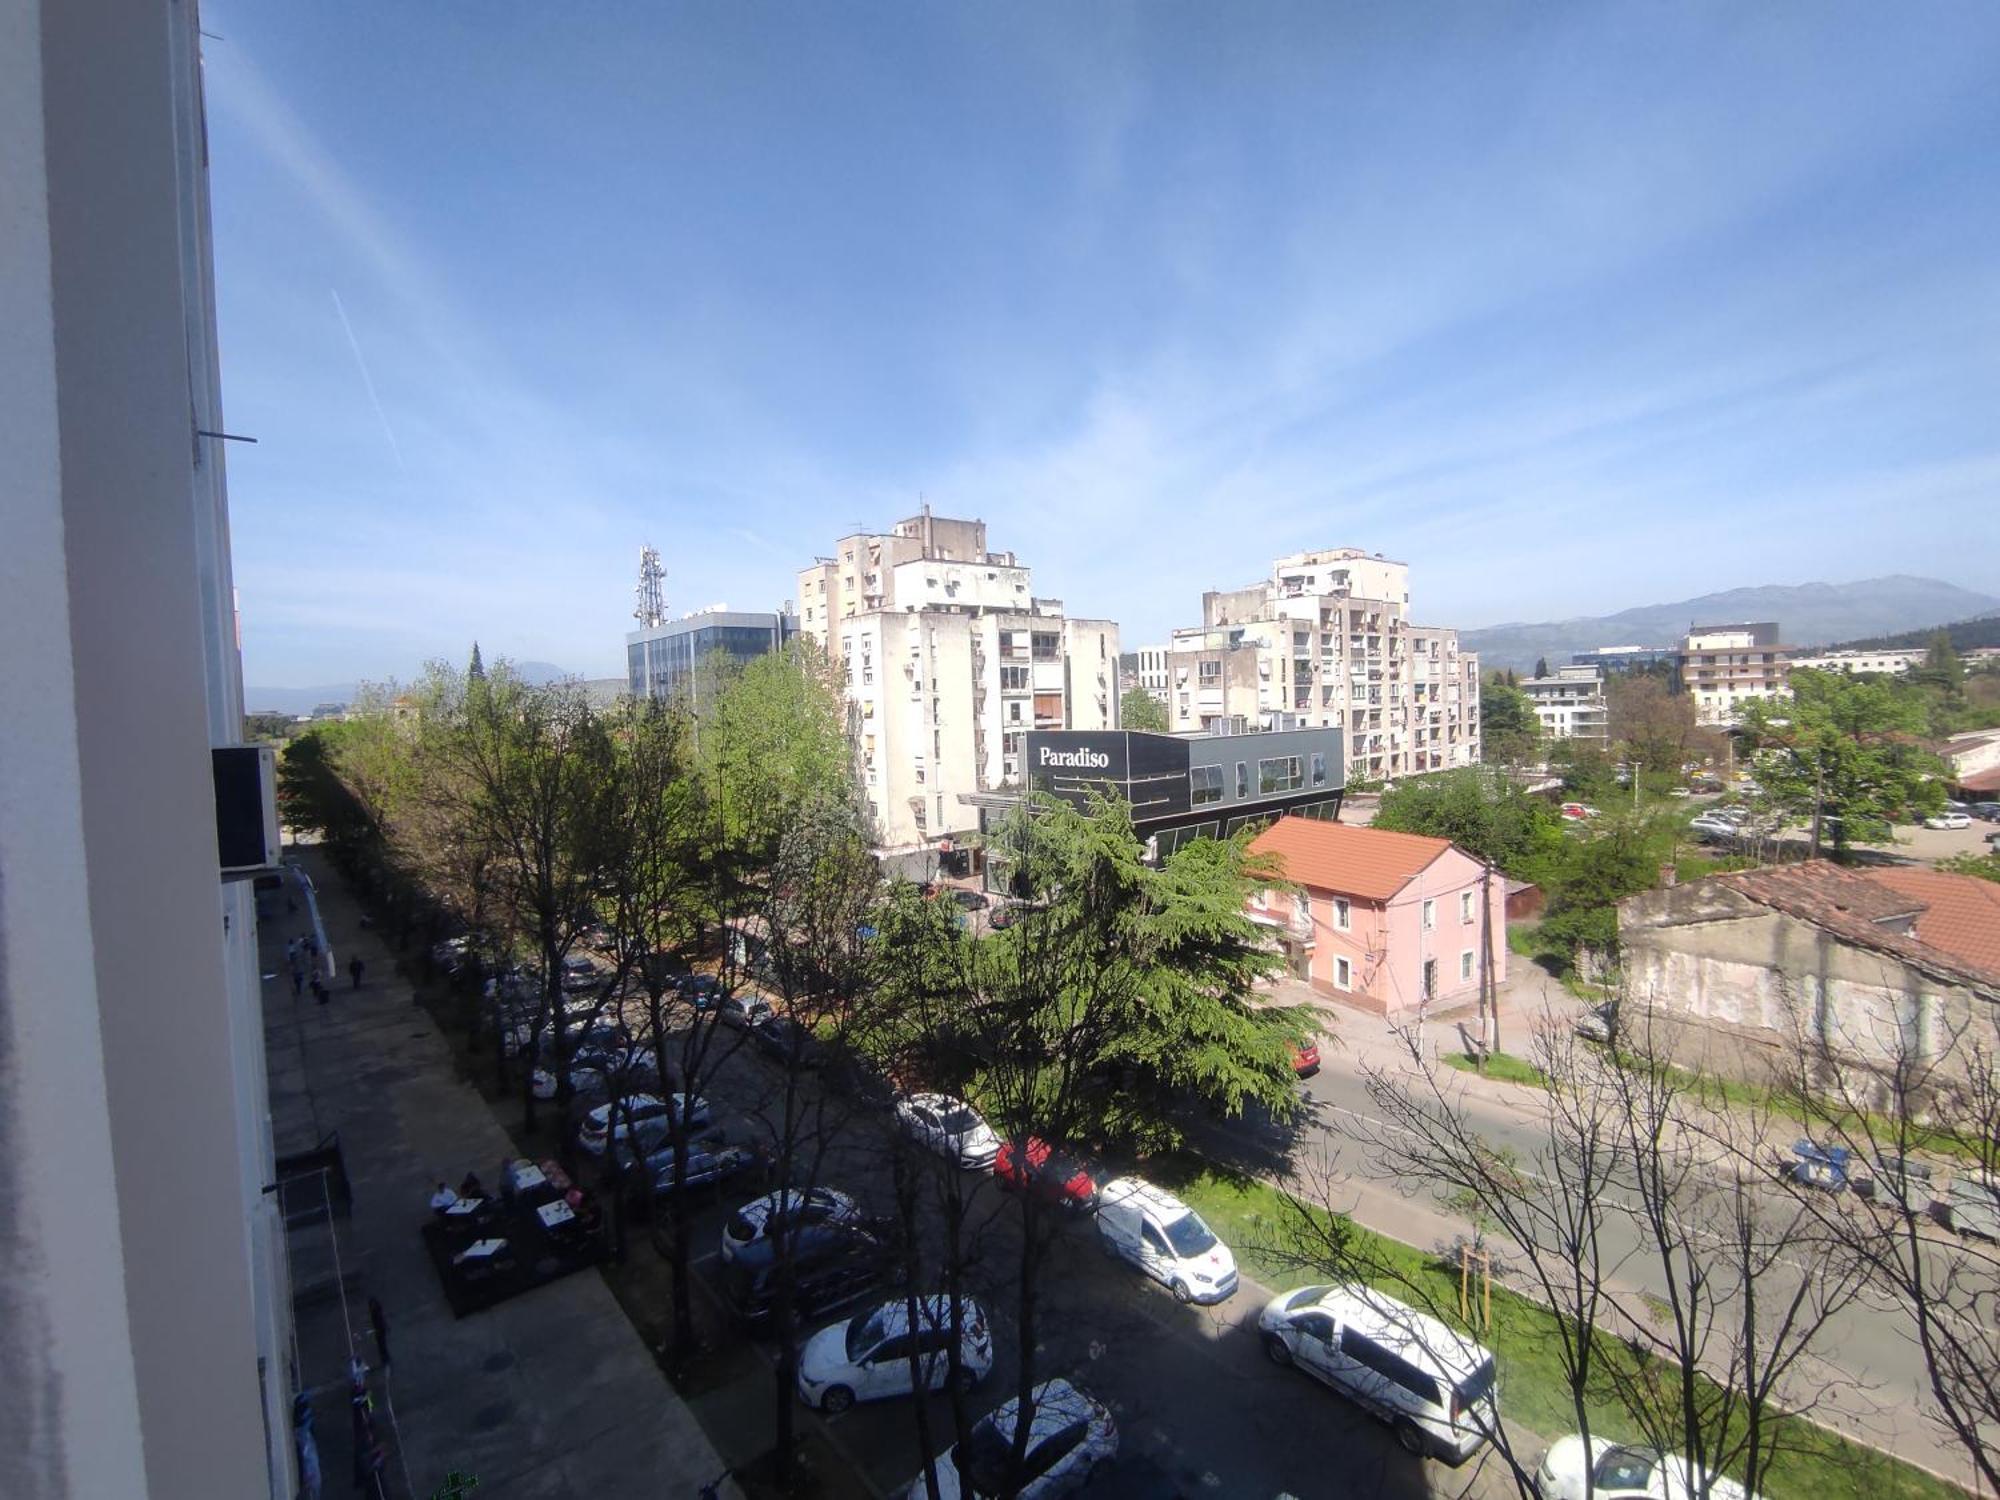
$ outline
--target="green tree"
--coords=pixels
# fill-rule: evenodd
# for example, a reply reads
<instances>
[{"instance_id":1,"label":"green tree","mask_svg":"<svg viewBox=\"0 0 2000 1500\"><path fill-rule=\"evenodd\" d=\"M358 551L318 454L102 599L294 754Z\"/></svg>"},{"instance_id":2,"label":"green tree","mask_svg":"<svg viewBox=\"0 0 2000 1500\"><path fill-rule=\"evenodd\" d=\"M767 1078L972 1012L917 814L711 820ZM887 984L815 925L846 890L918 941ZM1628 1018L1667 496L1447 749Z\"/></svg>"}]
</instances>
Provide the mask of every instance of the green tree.
<instances>
[{"instance_id":1,"label":"green tree","mask_svg":"<svg viewBox=\"0 0 2000 1500\"><path fill-rule=\"evenodd\" d=\"M1545 678L1550 675L1549 666L1546 656L1538 657L1533 674L1534 678Z\"/></svg>"},{"instance_id":2,"label":"green tree","mask_svg":"<svg viewBox=\"0 0 2000 1500\"><path fill-rule=\"evenodd\" d=\"M1449 839L1471 855L1519 879L1543 881L1562 856L1564 842L1559 819L1547 800L1526 792L1507 774L1488 767L1470 767L1407 780L1385 794L1373 826Z\"/></svg>"},{"instance_id":3,"label":"green tree","mask_svg":"<svg viewBox=\"0 0 2000 1500\"><path fill-rule=\"evenodd\" d=\"M1959 874L2000 883L2000 852L1991 852L1982 855L1974 854L1957 855L1937 862L1936 868L1943 872Z\"/></svg>"},{"instance_id":4,"label":"green tree","mask_svg":"<svg viewBox=\"0 0 2000 1500\"><path fill-rule=\"evenodd\" d=\"M1120 702L1120 726L1126 730L1166 733L1170 728L1166 708L1142 688L1134 687L1125 691Z\"/></svg>"},{"instance_id":5,"label":"green tree","mask_svg":"<svg viewBox=\"0 0 2000 1500\"><path fill-rule=\"evenodd\" d=\"M1811 827L1811 855L1818 857L1829 833L1835 858L1846 861L1855 842L1886 840L1896 820L1935 811L1943 805L1945 764L1923 746L1927 718L1921 702L1893 681L1807 670L1792 673L1790 698L1752 701L1745 709L1742 728L1756 747L1757 778L1771 804Z\"/></svg>"},{"instance_id":6,"label":"green tree","mask_svg":"<svg viewBox=\"0 0 2000 1500\"><path fill-rule=\"evenodd\" d=\"M1965 676L1963 665L1953 646L1950 634L1946 629L1939 629L1932 636L1928 644L1924 662L1909 673L1906 680L1916 685L1936 688L1948 695L1954 695L1962 689Z\"/></svg>"},{"instance_id":7,"label":"green tree","mask_svg":"<svg viewBox=\"0 0 2000 1500\"><path fill-rule=\"evenodd\" d=\"M1530 697L1495 672L1482 681L1480 697L1481 730L1484 760L1513 766L1533 760L1540 739L1540 725Z\"/></svg>"}]
</instances>

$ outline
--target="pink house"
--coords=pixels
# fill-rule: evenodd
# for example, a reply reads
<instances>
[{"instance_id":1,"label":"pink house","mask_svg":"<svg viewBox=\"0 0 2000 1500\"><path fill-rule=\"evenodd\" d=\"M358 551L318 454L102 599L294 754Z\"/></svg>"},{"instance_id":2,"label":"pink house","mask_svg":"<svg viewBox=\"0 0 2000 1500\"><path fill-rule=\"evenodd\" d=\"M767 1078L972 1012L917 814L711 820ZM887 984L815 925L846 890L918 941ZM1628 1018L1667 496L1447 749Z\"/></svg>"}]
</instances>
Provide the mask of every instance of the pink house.
<instances>
[{"instance_id":1,"label":"pink house","mask_svg":"<svg viewBox=\"0 0 2000 1500\"><path fill-rule=\"evenodd\" d=\"M1476 1004L1486 964L1495 987L1506 978L1506 879L1444 839L1289 816L1280 819L1251 842L1251 852L1272 857L1296 890L1263 891L1250 902L1251 919L1270 927L1286 954L1290 971L1322 993L1392 1016L1413 1015L1422 1004L1445 1010Z\"/></svg>"}]
</instances>

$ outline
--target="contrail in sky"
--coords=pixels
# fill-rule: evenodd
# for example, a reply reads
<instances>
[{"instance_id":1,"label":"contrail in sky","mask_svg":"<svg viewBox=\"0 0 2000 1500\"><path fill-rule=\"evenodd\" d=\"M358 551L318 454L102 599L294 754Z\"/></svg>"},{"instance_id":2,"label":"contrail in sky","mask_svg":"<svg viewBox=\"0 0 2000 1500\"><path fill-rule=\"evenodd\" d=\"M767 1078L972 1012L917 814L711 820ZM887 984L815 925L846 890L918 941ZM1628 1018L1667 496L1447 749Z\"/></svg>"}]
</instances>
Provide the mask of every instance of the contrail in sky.
<instances>
[{"instance_id":1,"label":"contrail in sky","mask_svg":"<svg viewBox=\"0 0 2000 1500\"><path fill-rule=\"evenodd\" d=\"M394 454L399 470L407 471L398 440L378 394L358 341L337 291L330 288L330 293L371 402Z\"/></svg>"}]
</instances>

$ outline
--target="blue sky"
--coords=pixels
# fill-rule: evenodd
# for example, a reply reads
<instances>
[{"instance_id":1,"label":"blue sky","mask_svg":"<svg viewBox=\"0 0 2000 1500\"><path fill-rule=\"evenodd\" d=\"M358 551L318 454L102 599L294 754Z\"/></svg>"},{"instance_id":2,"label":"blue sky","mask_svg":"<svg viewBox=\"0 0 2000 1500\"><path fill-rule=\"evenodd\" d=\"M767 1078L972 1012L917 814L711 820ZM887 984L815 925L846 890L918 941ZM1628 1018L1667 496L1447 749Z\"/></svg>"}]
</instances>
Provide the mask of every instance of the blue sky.
<instances>
[{"instance_id":1,"label":"blue sky","mask_svg":"<svg viewBox=\"0 0 2000 1500\"><path fill-rule=\"evenodd\" d=\"M207 0L207 85L227 420L261 442L228 455L248 681L288 686L399 674L467 648L616 674L641 542L662 548L671 608L774 606L837 535L915 512L979 515L1074 612L1119 619L1129 645L1198 619L1201 589L1249 582L1280 552L1352 544L1409 560L1418 617L1460 626L1595 613L1737 585L1917 572L2000 594L2000 7L1832 5L730 4Z\"/></svg>"}]
</instances>

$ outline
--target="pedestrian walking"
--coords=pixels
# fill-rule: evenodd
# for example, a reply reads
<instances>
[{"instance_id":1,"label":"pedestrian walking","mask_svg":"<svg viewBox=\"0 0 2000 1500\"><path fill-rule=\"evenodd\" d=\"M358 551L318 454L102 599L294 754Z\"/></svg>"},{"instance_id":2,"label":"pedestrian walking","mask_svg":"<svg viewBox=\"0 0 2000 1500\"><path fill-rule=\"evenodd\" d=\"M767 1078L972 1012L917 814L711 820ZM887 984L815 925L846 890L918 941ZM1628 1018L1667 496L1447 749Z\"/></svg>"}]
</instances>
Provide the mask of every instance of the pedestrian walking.
<instances>
[{"instance_id":1,"label":"pedestrian walking","mask_svg":"<svg viewBox=\"0 0 2000 1500\"><path fill-rule=\"evenodd\" d=\"M295 937L288 939L285 952L288 965L296 967L298 963L298 939Z\"/></svg>"},{"instance_id":2,"label":"pedestrian walking","mask_svg":"<svg viewBox=\"0 0 2000 1500\"><path fill-rule=\"evenodd\" d=\"M322 1006L328 1005L330 998L330 992L316 974L310 983L317 1003Z\"/></svg>"},{"instance_id":3,"label":"pedestrian walking","mask_svg":"<svg viewBox=\"0 0 2000 1500\"><path fill-rule=\"evenodd\" d=\"M385 1371L389 1370L391 1363L388 1342L388 1324L385 1312L378 1298L371 1296L368 1300L369 1316L380 1367Z\"/></svg>"},{"instance_id":4,"label":"pedestrian walking","mask_svg":"<svg viewBox=\"0 0 2000 1500\"><path fill-rule=\"evenodd\" d=\"M304 987L304 972L302 967L295 965L291 972L295 999L301 997Z\"/></svg>"},{"instance_id":5,"label":"pedestrian walking","mask_svg":"<svg viewBox=\"0 0 2000 1500\"><path fill-rule=\"evenodd\" d=\"M350 961L348 968L351 978L353 990L358 990L361 986L365 966L362 960L357 956Z\"/></svg>"}]
</instances>

